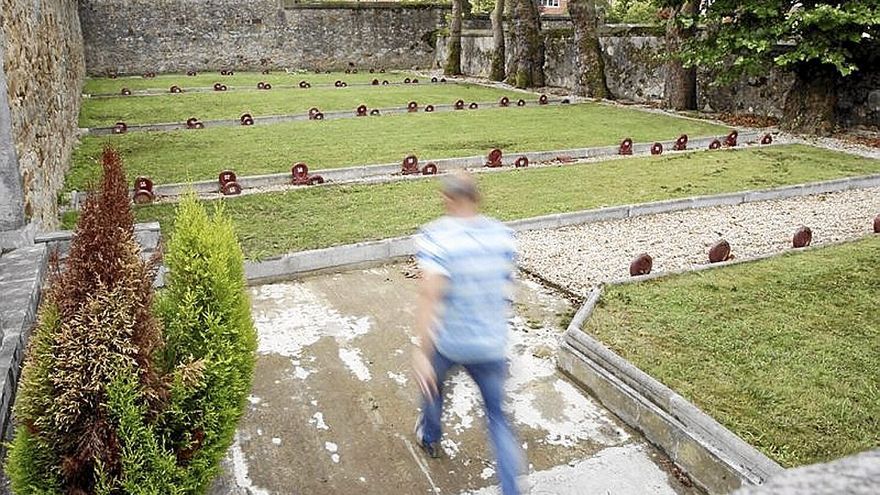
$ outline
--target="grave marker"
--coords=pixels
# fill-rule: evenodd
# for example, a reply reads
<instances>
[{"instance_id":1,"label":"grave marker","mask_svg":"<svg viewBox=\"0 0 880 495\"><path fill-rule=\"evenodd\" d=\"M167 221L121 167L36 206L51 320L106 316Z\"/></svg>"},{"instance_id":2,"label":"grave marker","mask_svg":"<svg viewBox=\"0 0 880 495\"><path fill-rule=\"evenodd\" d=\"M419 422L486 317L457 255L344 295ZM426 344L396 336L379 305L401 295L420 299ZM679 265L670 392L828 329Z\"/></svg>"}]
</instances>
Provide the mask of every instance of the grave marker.
<instances>
[{"instance_id":1,"label":"grave marker","mask_svg":"<svg viewBox=\"0 0 880 495\"><path fill-rule=\"evenodd\" d=\"M132 94L131 90L128 88L122 88L121 93L124 96L128 96Z\"/></svg>"},{"instance_id":2,"label":"grave marker","mask_svg":"<svg viewBox=\"0 0 880 495\"><path fill-rule=\"evenodd\" d=\"M709 259L710 263L717 263L727 261L732 259L731 252L731 248L727 240L721 239L712 246L709 251Z\"/></svg>"},{"instance_id":3,"label":"grave marker","mask_svg":"<svg viewBox=\"0 0 880 495\"><path fill-rule=\"evenodd\" d=\"M460 99L455 102L454 107L455 110L460 110L464 109L465 103L463 100Z\"/></svg>"},{"instance_id":4,"label":"grave marker","mask_svg":"<svg viewBox=\"0 0 880 495\"><path fill-rule=\"evenodd\" d=\"M517 106L519 107L523 107L527 104L526 103L524 99L519 99L517 102Z\"/></svg>"},{"instance_id":5,"label":"grave marker","mask_svg":"<svg viewBox=\"0 0 880 495\"><path fill-rule=\"evenodd\" d=\"M414 155L409 155L404 158L402 164L401 174L407 175L419 173L418 164L418 158Z\"/></svg>"},{"instance_id":6,"label":"grave marker","mask_svg":"<svg viewBox=\"0 0 880 495\"><path fill-rule=\"evenodd\" d=\"M545 94L541 94L539 98L539 103L540 105L544 105L548 104L549 101L547 96Z\"/></svg>"},{"instance_id":7,"label":"grave marker","mask_svg":"<svg viewBox=\"0 0 880 495\"><path fill-rule=\"evenodd\" d=\"M478 109L478 103L474 102L473 102L469 104L469 109L474 110L474 109Z\"/></svg>"},{"instance_id":8,"label":"grave marker","mask_svg":"<svg viewBox=\"0 0 880 495\"><path fill-rule=\"evenodd\" d=\"M651 273L653 265L653 259L648 253L642 253L635 258L630 265L629 269L630 275L634 277L637 276L647 275Z\"/></svg>"},{"instance_id":9,"label":"grave marker","mask_svg":"<svg viewBox=\"0 0 880 495\"><path fill-rule=\"evenodd\" d=\"M662 143L656 142L652 145L651 150L651 154L654 155L661 155L663 152L663 147Z\"/></svg>"},{"instance_id":10,"label":"grave marker","mask_svg":"<svg viewBox=\"0 0 880 495\"><path fill-rule=\"evenodd\" d=\"M502 107L508 107L510 103L510 101L508 97L506 96L504 96L500 99L499 104Z\"/></svg>"},{"instance_id":11,"label":"grave marker","mask_svg":"<svg viewBox=\"0 0 880 495\"><path fill-rule=\"evenodd\" d=\"M529 165L529 161L527 157L525 156L520 156L516 159L515 163L515 167L518 168L527 168Z\"/></svg>"},{"instance_id":12,"label":"grave marker","mask_svg":"<svg viewBox=\"0 0 880 495\"><path fill-rule=\"evenodd\" d=\"M438 171L438 167L432 162L427 163L422 169L422 175L436 175Z\"/></svg>"},{"instance_id":13,"label":"grave marker","mask_svg":"<svg viewBox=\"0 0 880 495\"><path fill-rule=\"evenodd\" d=\"M771 134L767 133L762 137L761 142L762 145L768 145L772 143L773 139Z\"/></svg>"},{"instance_id":14,"label":"grave marker","mask_svg":"<svg viewBox=\"0 0 880 495\"><path fill-rule=\"evenodd\" d=\"M810 246L812 241L812 232L810 228L805 226L801 226L794 234L792 243L794 248L802 248Z\"/></svg>"},{"instance_id":15,"label":"grave marker","mask_svg":"<svg viewBox=\"0 0 880 495\"><path fill-rule=\"evenodd\" d=\"M413 101L410 101L407 106L408 112L417 112L418 110L418 106L417 102Z\"/></svg>"},{"instance_id":16,"label":"grave marker","mask_svg":"<svg viewBox=\"0 0 880 495\"><path fill-rule=\"evenodd\" d=\"M711 150L717 150L721 148L721 141L717 139L715 139L710 143L708 148Z\"/></svg>"},{"instance_id":17,"label":"grave marker","mask_svg":"<svg viewBox=\"0 0 880 495\"><path fill-rule=\"evenodd\" d=\"M240 118L240 122L242 126L250 126L254 125L254 120L250 113L244 113Z\"/></svg>"},{"instance_id":18,"label":"grave marker","mask_svg":"<svg viewBox=\"0 0 880 495\"><path fill-rule=\"evenodd\" d=\"M170 87L170 93L175 94L179 94L183 92L181 88L179 86L175 85L174 85Z\"/></svg>"},{"instance_id":19,"label":"grave marker","mask_svg":"<svg viewBox=\"0 0 880 495\"><path fill-rule=\"evenodd\" d=\"M153 187L153 183L148 177L140 176L135 179L133 201L137 204L148 204L152 202L154 198Z\"/></svg>"},{"instance_id":20,"label":"grave marker","mask_svg":"<svg viewBox=\"0 0 880 495\"><path fill-rule=\"evenodd\" d=\"M434 111L435 109L433 105L430 104L425 107L424 111L429 113Z\"/></svg>"},{"instance_id":21,"label":"grave marker","mask_svg":"<svg viewBox=\"0 0 880 495\"><path fill-rule=\"evenodd\" d=\"M237 178L235 173L230 170L224 170L219 175L218 179L220 187L220 192L224 195L236 195L240 194L242 190L241 186L237 182Z\"/></svg>"},{"instance_id":22,"label":"grave marker","mask_svg":"<svg viewBox=\"0 0 880 495\"><path fill-rule=\"evenodd\" d=\"M625 138L621 143L619 147L619 155L632 155L633 151L632 146L633 146L633 142L631 138Z\"/></svg>"},{"instance_id":23,"label":"grave marker","mask_svg":"<svg viewBox=\"0 0 880 495\"><path fill-rule=\"evenodd\" d=\"M729 147L733 147L737 146L737 143L738 133L736 130L732 130L726 137L724 143L725 146Z\"/></svg>"},{"instance_id":24,"label":"grave marker","mask_svg":"<svg viewBox=\"0 0 880 495\"><path fill-rule=\"evenodd\" d=\"M301 186L304 185L310 185L323 184L324 180L322 176L318 175L310 175L308 172L308 167L304 162L299 162L294 165L291 170L292 178L292 184Z\"/></svg>"},{"instance_id":25,"label":"grave marker","mask_svg":"<svg viewBox=\"0 0 880 495\"><path fill-rule=\"evenodd\" d=\"M127 124L124 122L118 122L114 125L113 130L113 134L123 134L127 132Z\"/></svg>"},{"instance_id":26,"label":"grave marker","mask_svg":"<svg viewBox=\"0 0 880 495\"><path fill-rule=\"evenodd\" d=\"M687 134L682 134L676 141L673 147L673 150L678 151L683 151L687 149L688 139Z\"/></svg>"},{"instance_id":27,"label":"grave marker","mask_svg":"<svg viewBox=\"0 0 880 495\"><path fill-rule=\"evenodd\" d=\"M485 165L487 167L493 168L497 168L502 166L502 158L503 154L501 150L497 148L490 151L487 157L487 161Z\"/></svg>"},{"instance_id":28,"label":"grave marker","mask_svg":"<svg viewBox=\"0 0 880 495\"><path fill-rule=\"evenodd\" d=\"M373 109L370 111L370 115L372 116L376 116L380 115L380 110L378 109Z\"/></svg>"},{"instance_id":29,"label":"grave marker","mask_svg":"<svg viewBox=\"0 0 880 495\"><path fill-rule=\"evenodd\" d=\"M368 114L368 110L366 105L361 104L357 107L356 112L356 116L360 117L367 116Z\"/></svg>"}]
</instances>

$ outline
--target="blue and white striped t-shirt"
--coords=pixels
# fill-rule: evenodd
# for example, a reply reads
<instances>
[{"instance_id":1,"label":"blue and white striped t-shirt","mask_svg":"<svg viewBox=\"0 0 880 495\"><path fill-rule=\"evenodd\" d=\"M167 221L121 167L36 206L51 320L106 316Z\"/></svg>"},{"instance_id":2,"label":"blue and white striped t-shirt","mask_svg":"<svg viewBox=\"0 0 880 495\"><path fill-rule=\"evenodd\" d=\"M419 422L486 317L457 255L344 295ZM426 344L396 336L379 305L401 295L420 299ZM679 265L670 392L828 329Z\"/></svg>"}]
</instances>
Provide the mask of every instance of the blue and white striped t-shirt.
<instances>
[{"instance_id":1,"label":"blue and white striped t-shirt","mask_svg":"<svg viewBox=\"0 0 880 495\"><path fill-rule=\"evenodd\" d=\"M417 237L418 261L423 270L439 273L448 279L435 337L436 348L444 356L460 364L501 360L506 357L508 334L508 322L516 257L516 244L512 230L496 220L482 216L463 218L445 216L423 227Z\"/></svg>"}]
</instances>

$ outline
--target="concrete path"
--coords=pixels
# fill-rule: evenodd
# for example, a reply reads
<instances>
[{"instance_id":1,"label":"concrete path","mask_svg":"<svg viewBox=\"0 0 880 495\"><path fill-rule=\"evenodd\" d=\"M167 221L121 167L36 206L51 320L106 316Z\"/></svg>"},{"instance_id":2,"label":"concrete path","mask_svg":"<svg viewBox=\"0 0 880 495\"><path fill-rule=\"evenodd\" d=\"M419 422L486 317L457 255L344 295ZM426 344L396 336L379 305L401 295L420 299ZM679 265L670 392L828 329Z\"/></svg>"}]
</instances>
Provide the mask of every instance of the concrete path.
<instances>
[{"instance_id":1,"label":"concrete path","mask_svg":"<svg viewBox=\"0 0 880 495\"><path fill-rule=\"evenodd\" d=\"M254 316L261 339L251 401L226 464L226 472L214 487L213 493L289 494L334 493L418 494L423 493L496 493L493 459L485 437L479 393L465 373L454 373L448 380L442 460L427 459L413 442L412 430L417 414L418 391L410 376L411 327L416 285L410 265L393 266L315 277L300 281L253 287L252 292ZM669 472L670 461L556 372L554 358L558 338L572 307L565 299L526 279L517 289L508 405L530 464L531 493L672 494L694 494Z\"/></svg>"}]
</instances>

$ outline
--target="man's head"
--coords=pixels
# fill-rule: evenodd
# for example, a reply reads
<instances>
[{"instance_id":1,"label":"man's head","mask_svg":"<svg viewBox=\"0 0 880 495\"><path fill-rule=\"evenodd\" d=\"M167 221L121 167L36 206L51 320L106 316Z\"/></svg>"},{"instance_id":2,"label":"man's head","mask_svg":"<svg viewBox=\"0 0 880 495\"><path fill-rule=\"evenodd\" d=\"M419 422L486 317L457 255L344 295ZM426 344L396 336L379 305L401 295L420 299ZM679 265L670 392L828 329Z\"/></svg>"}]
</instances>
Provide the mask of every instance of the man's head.
<instances>
[{"instance_id":1,"label":"man's head","mask_svg":"<svg viewBox=\"0 0 880 495\"><path fill-rule=\"evenodd\" d=\"M442 193L446 210L449 215L462 217L466 217L476 215L479 206L480 198L480 194L476 182L470 174L460 171L446 175L441 179L442 189Z\"/></svg>"}]
</instances>

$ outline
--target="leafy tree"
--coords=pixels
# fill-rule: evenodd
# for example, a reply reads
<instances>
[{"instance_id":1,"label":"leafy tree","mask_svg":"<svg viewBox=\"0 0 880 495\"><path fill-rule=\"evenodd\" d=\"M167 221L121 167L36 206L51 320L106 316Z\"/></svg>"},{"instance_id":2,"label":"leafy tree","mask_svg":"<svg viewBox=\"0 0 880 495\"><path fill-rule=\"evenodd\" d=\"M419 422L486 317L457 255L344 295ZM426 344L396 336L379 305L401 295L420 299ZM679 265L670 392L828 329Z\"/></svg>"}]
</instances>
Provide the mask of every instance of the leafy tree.
<instances>
[{"instance_id":1,"label":"leafy tree","mask_svg":"<svg viewBox=\"0 0 880 495\"><path fill-rule=\"evenodd\" d=\"M452 0L452 15L450 25L449 37L447 41L447 59L444 68L445 75L458 75L462 74L461 61L461 56L462 44L461 40L463 9L462 0Z\"/></svg>"},{"instance_id":2,"label":"leafy tree","mask_svg":"<svg viewBox=\"0 0 880 495\"><path fill-rule=\"evenodd\" d=\"M689 65L701 65L713 70L725 82L746 75L761 75L776 67L792 71L796 77L796 83L786 98L783 123L794 129L823 133L830 131L834 123L838 87L847 85L847 79L877 62L879 48L877 41L880 31L880 3L876 0L842 0L828 1L806 0L714 0L706 6L700 20L706 26L705 35L688 42L684 58Z\"/></svg>"}]
</instances>

